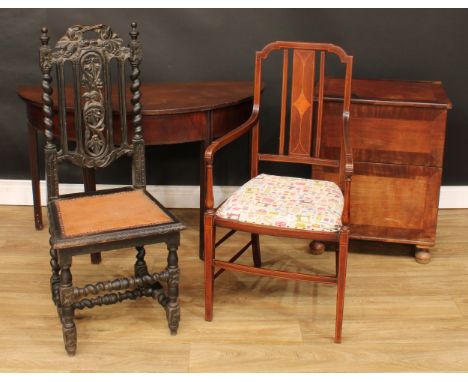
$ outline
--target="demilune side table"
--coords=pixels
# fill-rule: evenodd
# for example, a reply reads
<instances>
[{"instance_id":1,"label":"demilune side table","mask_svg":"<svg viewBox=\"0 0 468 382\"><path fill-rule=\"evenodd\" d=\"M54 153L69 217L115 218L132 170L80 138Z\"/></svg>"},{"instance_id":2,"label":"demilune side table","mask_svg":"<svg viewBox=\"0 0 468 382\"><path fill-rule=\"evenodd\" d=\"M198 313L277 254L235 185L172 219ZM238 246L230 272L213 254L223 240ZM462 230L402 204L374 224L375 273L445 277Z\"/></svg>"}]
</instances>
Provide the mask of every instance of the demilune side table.
<instances>
[{"instance_id":1,"label":"demilune side table","mask_svg":"<svg viewBox=\"0 0 468 382\"><path fill-rule=\"evenodd\" d=\"M142 101L142 122L144 139L146 146L173 144L192 142L200 142L200 231L199 250L200 258L203 258L203 223L205 192L204 151L211 142L241 124L250 116L252 109L253 83L248 81L225 81L221 82L171 83L149 83L141 85ZM17 94L25 102L28 122L28 139L30 170L32 184L35 227L39 230L43 228L40 200L38 150L38 133L43 133L42 89L39 85L19 86ZM74 139L74 118L72 89L66 89L67 101L67 123L71 131L70 139ZM96 187L94 169L84 169L83 174L85 191L94 191ZM120 136L120 122L116 116L113 120L114 133L116 137ZM127 97L129 126L131 131L131 94L129 90ZM54 108L54 134L58 135L58 116ZM100 254L92 254L92 263L100 263ZM113 109L118 110L118 102L114 102Z\"/></svg>"}]
</instances>

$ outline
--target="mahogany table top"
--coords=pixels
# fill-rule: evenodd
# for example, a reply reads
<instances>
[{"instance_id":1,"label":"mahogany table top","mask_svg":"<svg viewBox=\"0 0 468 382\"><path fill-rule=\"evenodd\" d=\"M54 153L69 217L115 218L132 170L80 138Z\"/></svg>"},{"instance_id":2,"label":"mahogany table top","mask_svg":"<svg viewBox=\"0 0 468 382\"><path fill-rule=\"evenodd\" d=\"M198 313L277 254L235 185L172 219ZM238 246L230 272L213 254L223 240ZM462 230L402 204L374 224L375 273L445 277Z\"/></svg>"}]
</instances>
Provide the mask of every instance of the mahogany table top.
<instances>
[{"instance_id":1,"label":"mahogany table top","mask_svg":"<svg viewBox=\"0 0 468 382\"><path fill-rule=\"evenodd\" d=\"M253 83L249 81L212 81L207 82L167 83L150 83L142 84L140 90L142 94L142 115L160 115L177 114L218 109L242 103L253 98ZM20 98L29 103L37 104L38 106L42 105L42 88L38 85L25 85L18 88L17 92ZM67 87L66 92L66 104L68 110L73 111L73 96L71 87ZM131 94L128 88L127 105L127 113L132 111L130 101ZM112 97L112 106L114 110L118 110L118 106L117 97ZM57 102L56 91L53 94L54 105Z\"/></svg>"}]
</instances>

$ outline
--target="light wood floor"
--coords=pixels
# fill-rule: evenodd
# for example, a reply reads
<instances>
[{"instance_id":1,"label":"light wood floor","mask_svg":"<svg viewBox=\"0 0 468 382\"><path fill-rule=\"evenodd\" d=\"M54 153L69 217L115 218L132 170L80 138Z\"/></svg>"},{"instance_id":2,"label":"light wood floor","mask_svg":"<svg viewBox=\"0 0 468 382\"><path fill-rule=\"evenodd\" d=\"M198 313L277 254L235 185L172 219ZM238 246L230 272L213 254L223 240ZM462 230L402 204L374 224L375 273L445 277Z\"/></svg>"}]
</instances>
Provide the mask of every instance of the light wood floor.
<instances>
[{"instance_id":1,"label":"light wood floor","mask_svg":"<svg viewBox=\"0 0 468 382\"><path fill-rule=\"evenodd\" d=\"M0 371L153 371L157 372L292 371L468 371L468 210L444 210L440 212L437 245L433 250L433 261L427 265L418 265L411 256L411 249L406 246L369 243L353 243L350 253L342 345L333 344L335 304L335 287L331 286L255 277L227 272L216 281L214 321L210 323L203 320L203 267L197 256L197 210L177 210L173 211L190 227L183 233L179 255L182 274L180 296L182 318L178 335L174 337L169 335L163 310L149 298L77 312L78 348L76 357L68 357L63 348L61 329L49 292L48 230L34 231L31 207L0 206L0 354ZM264 264L282 269L305 269L324 272L333 270L334 257L331 252L316 257L307 253L307 241L261 237ZM91 265L87 256L75 257L72 269L76 286L128 275L133 267L134 250L104 253L102 265ZM164 246L147 247L147 263L156 271L164 266L166 255ZM219 252L220 257L241 246L247 238L237 233ZM252 260L248 252L242 262Z\"/></svg>"}]
</instances>

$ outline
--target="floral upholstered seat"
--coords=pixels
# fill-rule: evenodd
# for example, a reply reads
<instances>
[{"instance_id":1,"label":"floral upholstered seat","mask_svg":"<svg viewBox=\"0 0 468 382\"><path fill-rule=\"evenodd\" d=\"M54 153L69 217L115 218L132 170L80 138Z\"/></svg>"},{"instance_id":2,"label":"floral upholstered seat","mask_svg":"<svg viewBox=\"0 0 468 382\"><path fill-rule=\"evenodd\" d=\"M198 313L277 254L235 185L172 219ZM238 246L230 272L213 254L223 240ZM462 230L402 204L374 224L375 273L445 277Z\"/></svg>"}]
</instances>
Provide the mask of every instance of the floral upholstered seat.
<instances>
[{"instance_id":1,"label":"floral upholstered seat","mask_svg":"<svg viewBox=\"0 0 468 382\"><path fill-rule=\"evenodd\" d=\"M261 174L251 180L245 184L225 201L216 213L217 217L247 223L295 229L334 232L339 231L342 225L341 219L344 203L343 195L340 189L335 183L327 181Z\"/></svg>"}]
</instances>

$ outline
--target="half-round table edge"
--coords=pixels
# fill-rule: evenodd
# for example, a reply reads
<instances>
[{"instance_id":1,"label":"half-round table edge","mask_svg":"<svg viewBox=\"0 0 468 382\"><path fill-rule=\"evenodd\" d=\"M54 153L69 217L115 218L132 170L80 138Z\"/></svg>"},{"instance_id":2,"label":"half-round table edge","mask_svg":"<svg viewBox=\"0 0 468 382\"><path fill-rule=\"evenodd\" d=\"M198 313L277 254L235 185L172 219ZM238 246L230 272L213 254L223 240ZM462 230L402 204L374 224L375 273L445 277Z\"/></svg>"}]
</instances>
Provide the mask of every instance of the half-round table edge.
<instances>
[{"instance_id":1,"label":"half-round table edge","mask_svg":"<svg viewBox=\"0 0 468 382\"><path fill-rule=\"evenodd\" d=\"M153 145L174 144L189 142L200 142L200 221L199 254L203 259L203 226L204 204L206 191L203 155L206 148L214 139L226 133L246 121L252 112L253 90L253 83L249 81L212 81L207 82L173 83L147 83L141 85L142 101L142 122L145 144L149 146ZM25 102L28 125L28 145L30 172L32 183L35 227L39 230L43 228L43 224L40 197L40 184L38 156L38 133L42 134L44 130L42 104L42 91L40 85L27 85L18 87L17 94ZM86 169L83 173L85 191L94 191L96 187L94 170ZM73 102L72 97L67 97L67 122L73 125ZM100 263L100 256L92 256L92 263ZM129 106L126 110L131 110L130 103L130 92L127 98ZM114 129L118 128L118 120L114 118ZM57 120L54 120L54 128L57 129ZM116 112L118 108L117 104L112 108ZM130 111L127 118L131 119Z\"/></svg>"}]
</instances>

